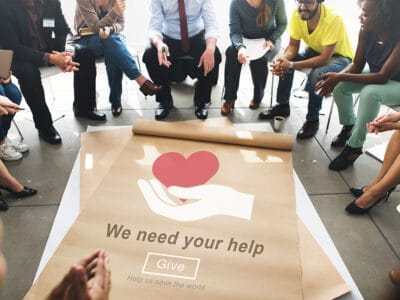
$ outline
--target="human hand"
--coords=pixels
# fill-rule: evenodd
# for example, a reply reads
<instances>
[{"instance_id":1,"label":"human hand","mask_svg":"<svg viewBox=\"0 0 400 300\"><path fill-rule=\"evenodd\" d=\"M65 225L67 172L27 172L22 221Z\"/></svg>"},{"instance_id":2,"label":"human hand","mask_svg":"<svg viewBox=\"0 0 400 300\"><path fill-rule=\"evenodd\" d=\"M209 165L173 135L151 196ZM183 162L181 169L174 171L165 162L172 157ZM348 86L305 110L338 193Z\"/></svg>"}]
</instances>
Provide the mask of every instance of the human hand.
<instances>
[{"instance_id":1,"label":"human hand","mask_svg":"<svg viewBox=\"0 0 400 300\"><path fill-rule=\"evenodd\" d=\"M263 48L266 49L268 49L268 51L272 50L275 46L274 45L271 41L267 40L264 42Z\"/></svg>"},{"instance_id":2,"label":"human hand","mask_svg":"<svg viewBox=\"0 0 400 300\"><path fill-rule=\"evenodd\" d=\"M50 293L46 300L74 299L75 300L106 300L108 299L111 286L111 275L108 263L109 259L104 250L98 250L82 260L77 264L72 266L69 271L62 280Z\"/></svg>"},{"instance_id":3,"label":"human hand","mask_svg":"<svg viewBox=\"0 0 400 300\"><path fill-rule=\"evenodd\" d=\"M199 68L203 66L204 74L204 76L208 76L206 75L214 68L215 62L214 55L215 49L214 49L207 47L200 58L200 60L198 66Z\"/></svg>"},{"instance_id":4,"label":"human hand","mask_svg":"<svg viewBox=\"0 0 400 300\"><path fill-rule=\"evenodd\" d=\"M329 73L326 73L321 76L321 80L316 83L314 90L315 93L323 97L327 97L331 95L333 90L335 87L339 82L338 77L338 73L331 72L327 72Z\"/></svg>"},{"instance_id":5,"label":"human hand","mask_svg":"<svg viewBox=\"0 0 400 300\"><path fill-rule=\"evenodd\" d=\"M240 63L242 64L246 64L247 62L248 57L247 53L247 49L244 47L240 47L238 53L238 58L237 58Z\"/></svg>"},{"instance_id":6,"label":"human hand","mask_svg":"<svg viewBox=\"0 0 400 300\"><path fill-rule=\"evenodd\" d=\"M368 133L373 133L377 134L380 132L382 132L399 128L400 114L400 112L397 112L389 114L380 116L373 121L369 123L366 124L367 129Z\"/></svg>"},{"instance_id":7,"label":"human hand","mask_svg":"<svg viewBox=\"0 0 400 300\"><path fill-rule=\"evenodd\" d=\"M79 69L78 70L79 63L74 62L72 58L72 53L68 52L63 52L53 51L50 55L49 60L50 63L55 65L61 69L64 72L78 71Z\"/></svg>"},{"instance_id":8,"label":"human hand","mask_svg":"<svg viewBox=\"0 0 400 300\"><path fill-rule=\"evenodd\" d=\"M116 0L115 5L114 3L113 9L118 15L125 11L126 5L125 0Z\"/></svg>"},{"instance_id":9,"label":"human hand","mask_svg":"<svg viewBox=\"0 0 400 300\"><path fill-rule=\"evenodd\" d=\"M9 77L4 79L2 78L0 78L0 83L3 84L7 84L11 81L11 77L12 73L10 70L9 75Z\"/></svg>"},{"instance_id":10,"label":"human hand","mask_svg":"<svg viewBox=\"0 0 400 300\"><path fill-rule=\"evenodd\" d=\"M281 77L282 77L288 72L290 64L289 60L288 60L284 57L280 57L276 59L274 65L273 63L271 72L275 75Z\"/></svg>"},{"instance_id":11,"label":"human hand","mask_svg":"<svg viewBox=\"0 0 400 300\"><path fill-rule=\"evenodd\" d=\"M99 29L99 35L102 39L106 39L110 36L111 32L111 27L105 26L107 27L103 27Z\"/></svg>"},{"instance_id":12,"label":"human hand","mask_svg":"<svg viewBox=\"0 0 400 300\"><path fill-rule=\"evenodd\" d=\"M7 97L3 96L0 95L0 115L3 115L14 114L20 110L23 109L16 104L8 99Z\"/></svg>"},{"instance_id":13,"label":"human hand","mask_svg":"<svg viewBox=\"0 0 400 300\"><path fill-rule=\"evenodd\" d=\"M155 213L168 218L179 221L193 221L203 219L211 216L224 215L236 217L250 220L251 216L254 199L254 195L239 192L229 187L220 185L202 185L191 187L185 187L171 186L167 189L169 194L181 199L196 200L190 203L177 204L168 197L159 181L151 178L150 182L140 178L137 183L150 209Z\"/></svg>"},{"instance_id":14,"label":"human hand","mask_svg":"<svg viewBox=\"0 0 400 300\"><path fill-rule=\"evenodd\" d=\"M167 60L170 55L169 49L167 44L166 44L161 41L157 44L157 51L158 61L160 66L163 65L168 68L171 66L171 62Z\"/></svg>"}]
</instances>

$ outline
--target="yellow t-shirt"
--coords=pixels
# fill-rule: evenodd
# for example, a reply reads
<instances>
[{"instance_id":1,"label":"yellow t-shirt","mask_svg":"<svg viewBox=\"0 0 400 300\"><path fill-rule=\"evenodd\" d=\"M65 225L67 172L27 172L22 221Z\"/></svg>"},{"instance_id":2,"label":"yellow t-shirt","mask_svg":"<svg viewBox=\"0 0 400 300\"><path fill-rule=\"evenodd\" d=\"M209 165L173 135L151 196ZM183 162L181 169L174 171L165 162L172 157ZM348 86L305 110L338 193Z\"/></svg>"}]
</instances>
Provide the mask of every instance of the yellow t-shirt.
<instances>
[{"instance_id":1,"label":"yellow t-shirt","mask_svg":"<svg viewBox=\"0 0 400 300\"><path fill-rule=\"evenodd\" d=\"M319 22L313 33L309 34L307 25L307 21L301 19L297 10L294 11L291 17L289 25L290 36L296 40L303 40L307 46L320 53L322 52L323 47L337 43L335 53L336 54L353 59L354 57L353 50L347 34L344 22L341 16L336 13L332 8L328 8L322 2L321 7L321 14Z\"/></svg>"}]
</instances>

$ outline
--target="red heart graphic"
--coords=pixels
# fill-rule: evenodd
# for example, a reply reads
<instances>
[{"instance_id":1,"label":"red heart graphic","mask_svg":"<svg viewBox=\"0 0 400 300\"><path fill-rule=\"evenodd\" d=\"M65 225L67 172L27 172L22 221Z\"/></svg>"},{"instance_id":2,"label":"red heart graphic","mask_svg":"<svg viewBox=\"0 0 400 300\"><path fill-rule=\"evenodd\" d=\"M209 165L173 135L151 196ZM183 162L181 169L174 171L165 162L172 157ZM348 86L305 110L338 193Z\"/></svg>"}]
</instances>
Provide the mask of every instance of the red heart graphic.
<instances>
[{"instance_id":1,"label":"red heart graphic","mask_svg":"<svg viewBox=\"0 0 400 300\"><path fill-rule=\"evenodd\" d=\"M153 164L152 170L155 177L167 187L171 186L190 187L204 184L212 177L215 175L219 167L219 162L217 158L213 153L206 151L199 151L190 155L187 159L182 155L180 153L172 152L165 153L158 157Z\"/></svg>"}]
</instances>

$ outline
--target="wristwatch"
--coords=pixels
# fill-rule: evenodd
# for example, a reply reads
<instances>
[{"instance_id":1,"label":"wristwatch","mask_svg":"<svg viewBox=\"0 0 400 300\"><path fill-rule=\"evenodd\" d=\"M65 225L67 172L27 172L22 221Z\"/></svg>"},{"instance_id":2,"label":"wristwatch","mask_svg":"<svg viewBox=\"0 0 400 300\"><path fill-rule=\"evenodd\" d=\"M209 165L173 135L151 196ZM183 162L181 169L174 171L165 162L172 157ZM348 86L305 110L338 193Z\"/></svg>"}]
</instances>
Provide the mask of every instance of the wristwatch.
<instances>
[{"instance_id":1,"label":"wristwatch","mask_svg":"<svg viewBox=\"0 0 400 300\"><path fill-rule=\"evenodd\" d=\"M288 70L290 71L294 71L294 62L293 61L289 61L289 66Z\"/></svg>"}]
</instances>

